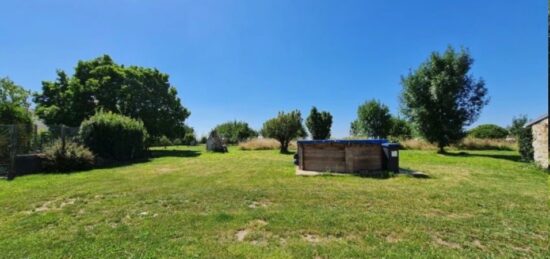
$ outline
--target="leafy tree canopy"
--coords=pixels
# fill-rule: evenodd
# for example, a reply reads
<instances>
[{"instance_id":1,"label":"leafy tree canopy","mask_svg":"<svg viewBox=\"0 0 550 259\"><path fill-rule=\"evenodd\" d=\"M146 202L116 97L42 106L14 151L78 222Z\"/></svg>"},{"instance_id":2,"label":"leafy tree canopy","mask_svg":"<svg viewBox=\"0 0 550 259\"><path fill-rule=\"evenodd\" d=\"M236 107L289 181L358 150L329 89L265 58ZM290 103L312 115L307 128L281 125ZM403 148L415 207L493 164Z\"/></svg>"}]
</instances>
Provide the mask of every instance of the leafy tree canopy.
<instances>
[{"instance_id":1,"label":"leafy tree canopy","mask_svg":"<svg viewBox=\"0 0 550 259\"><path fill-rule=\"evenodd\" d=\"M508 130L497 125L491 124L485 124L477 126L469 131L469 135L476 138L489 139L493 139L506 138L509 134Z\"/></svg>"},{"instance_id":2,"label":"leafy tree canopy","mask_svg":"<svg viewBox=\"0 0 550 259\"><path fill-rule=\"evenodd\" d=\"M30 105L28 99L30 92L26 90L22 87L16 84L11 80L7 77L3 77L5 78L0 78L0 124L8 124L31 123L32 119L29 110Z\"/></svg>"},{"instance_id":3,"label":"leafy tree canopy","mask_svg":"<svg viewBox=\"0 0 550 259\"><path fill-rule=\"evenodd\" d=\"M403 88L401 99L402 111L418 128L419 133L427 140L432 143L437 143L440 152L444 152L444 147L461 140L465 135L464 127L470 125L476 121L482 109L488 102L487 90L483 79L475 79L469 72L474 61L466 50L456 51L450 46L443 54L435 52L415 70L401 80Z\"/></svg>"},{"instance_id":4,"label":"leafy tree canopy","mask_svg":"<svg viewBox=\"0 0 550 259\"><path fill-rule=\"evenodd\" d=\"M331 135L332 117L330 113L325 111L319 112L316 107L313 107L310 112L310 114L306 120L306 125L312 137L312 139L316 140L329 139Z\"/></svg>"},{"instance_id":5,"label":"leafy tree canopy","mask_svg":"<svg viewBox=\"0 0 550 259\"><path fill-rule=\"evenodd\" d=\"M409 122L403 119L396 117L392 117L391 120L391 126L390 130L389 135L398 139L410 139L412 136L413 129Z\"/></svg>"},{"instance_id":6,"label":"leafy tree canopy","mask_svg":"<svg viewBox=\"0 0 550 259\"><path fill-rule=\"evenodd\" d=\"M519 137L528 121L528 119L526 115L521 115L517 117L514 117L512 121L512 125L508 127L508 131L511 133L509 134L517 138Z\"/></svg>"},{"instance_id":7,"label":"leafy tree canopy","mask_svg":"<svg viewBox=\"0 0 550 259\"><path fill-rule=\"evenodd\" d=\"M389 112L389 108L385 105L376 100L369 100L359 107L357 113L358 117L351 125L351 134L358 136L367 136L371 138L386 138L389 134L392 126L391 115Z\"/></svg>"},{"instance_id":8,"label":"leafy tree canopy","mask_svg":"<svg viewBox=\"0 0 550 259\"><path fill-rule=\"evenodd\" d=\"M290 141L295 139L299 137L306 137L307 135L302 123L301 113L297 110L287 113L279 112L278 116L265 122L261 131L262 136L270 138L274 138L280 142L280 153L288 153L288 148Z\"/></svg>"},{"instance_id":9,"label":"leafy tree canopy","mask_svg":"<svg viewBox=\"0 0 550 259\"><path fill-rule=\"evenodd\" d=\"M85 119L90 117L99 109L110 111L141 120L152 137L168 136L173 138L184 126L184 121L190 114L188 110L182 106L176 90L169 82L169 78L167 74L162 73L156 69L133 66L126 67L115 63L107 54L92 60L78 62L73 77L69 76L63 71L57 71L57 80L42 82L42 92L33 97L37 105L35 113L48 124L63 124L71 126L77 126Z\"/></svg>"},{"instance_id":10,"label":"leafy tree canopy","mask_svg":"<svg viewBox=\"0 0 550 259\"><path fill-rule=\"evenodd\" d=\"M226 143L234 144L247 139L258 136L258 133L249 127L248 123L240 121L228 121L230 122L223 123L215 127L215 129L219 135L219 136L223 138Z\"/></svg>"}]
</instances>

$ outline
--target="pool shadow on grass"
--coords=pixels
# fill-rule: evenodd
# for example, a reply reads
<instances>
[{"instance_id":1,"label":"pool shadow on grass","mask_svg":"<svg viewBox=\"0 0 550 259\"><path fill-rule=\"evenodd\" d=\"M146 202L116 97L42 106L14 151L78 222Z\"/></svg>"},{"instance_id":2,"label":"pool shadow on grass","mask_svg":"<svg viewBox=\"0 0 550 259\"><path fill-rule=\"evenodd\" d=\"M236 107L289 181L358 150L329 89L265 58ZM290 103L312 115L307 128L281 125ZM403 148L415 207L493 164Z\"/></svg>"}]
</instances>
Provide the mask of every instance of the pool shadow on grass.
<instances>
[{"instance_id":1,"label":"pool shadow on grass","mask_svg":"<svg viewBox=\"0 0 550 259\"><path fill-rule=\"evenodd\" d=\"M201 152L192 150L184 150L164 149L157 149L155 150L151 150L150 153L152 158L167 157L197 157L201 155Z\"/></svg>"},{"instance_id":2,"label":"pool shadow on grass","mask_svg":"<svg viewBox=\"0 0 550 259\"><path fill-rule=\"evenodd\" d=\"M518 155L510 155L490 154L474 154L466 152L456 152L451 153L447 152L448 153L442 153L441 155L445 156L454 157L483 157L490 158L507 160L515 162L522 162L521 157L518 153Z\"/></svg>"}]
</instances>

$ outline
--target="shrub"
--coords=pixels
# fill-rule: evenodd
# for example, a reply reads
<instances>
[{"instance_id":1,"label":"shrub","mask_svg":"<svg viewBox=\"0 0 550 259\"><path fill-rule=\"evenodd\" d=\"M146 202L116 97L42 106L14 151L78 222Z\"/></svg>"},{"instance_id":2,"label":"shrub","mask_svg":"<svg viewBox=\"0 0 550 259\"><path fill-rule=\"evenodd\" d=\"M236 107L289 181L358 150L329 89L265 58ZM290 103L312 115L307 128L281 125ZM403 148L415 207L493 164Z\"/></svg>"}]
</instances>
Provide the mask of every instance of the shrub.
<instances>
[{"instance_id":1,"label":"shrub","mask_svg":"<svg viewBox=\"0 0 550 259\"><path fill-rule=\"evenodd\" d=\"M159 140L158 142L158 146L163 146L165 148L168 146L172 146L173 144L171 140L167 137L166 136L162 136Z\"/></svg>"},{"instance_id":2,"label":"shrub","mask_svg":"<svg viewBox=\"0 0 550 259\"><path fill-rule=\"evenodd\" d=\"M146 157L146 146L148 135L146 130L142 122L125 116L109 112L99 111L93 116L82 122L79 133L85 145L89 147L94 153L103 158L119 160L126 160Z\"/></svg>"},{"instance_id":3,"label":"shrub","mask_svg":"<svg viewBox=\"0 0 550 259\"><path fill-rule=\"evenodd\" d=\"M257 137L258 133L249 127L249 126L246 122L236 121L232 121L223 123L215 127L214 130L216 130L221 138L227 143L231 144L235 144L241 141L243 141L253 137Z\"/></svg>"},{"instance_id":4,"label":"shrub","mask_svg":"<svg viewBox=\"0 0 550 259\"><path fill-rule=\"evenodd\" d=\"M189 145L191 146L196 145L197 141L195 136L194 133L193 133L189 132L191 133L186 133L182 141L182 144L185 145Z\"/></svg>"},{"instance_id":5,"label":"shrub","mask_svg":"<svg viewBox=\"0 0 550 259\"><path fill-rule=\"evenodd\" d=\"M172 144L176 146L183 145L183 143L182 139L178 138L177 138L173 140L172 143Z\"/></svg>"},{"instance_id":6,"label":"shrub","mask_svg":"<svg viewBox=\"0 0 550 259\"><path fill-rule=\"evenodd\" d=\"M534 150L532 145L533 137L531 128L527 128L523 128L520 132L519 130L518 140L518 144L519 152L522 158L522 160L527 161L533 161L534 159Z\"/></svg>"},{"instance_id":7,"label":"shrub","mask_svg":"<svg viewBox=\"0 0 550 259\"><path fill-rule=\"evenodd\" d=\"M399 140L410 139L412 136L412 128L410 124L410 123L405 120L398 118L392 117L391 120L391 127L389 133L390 139L394 138Z\"/></svg>"},{"instance_id":8,"label":"shrub","mask_svg":"<svg viewBox=\"0 0 550 259\"><path fill-rule=\"evenodd\" d=\"M505 138L507 137L509 133L506 129L496 125L492 124L484 124L476 127L470 130L468 135L475 138L488 139L496 139Z\"/></svg>"},{"instance_id":9,"label":"shrub","mask_svg":"<svg viewBox=\"0 0 550 259\"><path fill-rule=\"evenodd\" d=\"M61 172L84 170L92 168L94 164L94 155L89 149L75 142L66 139L64 146L61 140L57 140L45 148L44 153L44 160L43 164L46 171Z\"/></svg>"}]
</instances>

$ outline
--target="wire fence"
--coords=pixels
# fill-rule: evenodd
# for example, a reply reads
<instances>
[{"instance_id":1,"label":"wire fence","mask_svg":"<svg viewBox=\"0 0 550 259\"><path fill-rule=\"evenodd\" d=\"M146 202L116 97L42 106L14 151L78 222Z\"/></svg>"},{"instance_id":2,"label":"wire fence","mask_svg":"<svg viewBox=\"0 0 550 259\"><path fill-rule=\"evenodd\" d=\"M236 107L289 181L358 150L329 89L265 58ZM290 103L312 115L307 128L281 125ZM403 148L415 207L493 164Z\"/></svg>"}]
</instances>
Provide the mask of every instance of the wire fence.
<instances>
[{"instance_id":1,"label":"wire fence","mask_svg":"<svg viewBox=\"0 0 550 259\"><path fill-rule=\"evenodd\" d=\"M34 124L0 124L0 176L8 177L16 175L17 169L17 165L16 161L18 156L24 155L41 153L56 140L69 141L78 141L78 127L69 127L62 125L43 125L39 126Z\"/></svg>"}]
</instances>

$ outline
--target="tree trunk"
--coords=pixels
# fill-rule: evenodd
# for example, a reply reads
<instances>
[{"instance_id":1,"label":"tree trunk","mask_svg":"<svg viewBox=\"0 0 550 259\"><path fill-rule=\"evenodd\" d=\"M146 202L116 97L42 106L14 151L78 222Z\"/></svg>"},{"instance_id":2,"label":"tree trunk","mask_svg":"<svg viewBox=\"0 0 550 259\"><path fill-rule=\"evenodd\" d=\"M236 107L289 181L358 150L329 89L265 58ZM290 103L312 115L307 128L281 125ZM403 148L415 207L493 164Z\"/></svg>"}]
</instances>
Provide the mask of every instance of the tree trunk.
<instances>
[{"instance_id":1,"label":"tree trunk","mask_svg":"<svg viewBox=\"0 0 550 259\"><path fill-rule=\"evenodd\" d=\"M280 153L288 153L288 142L286 141L281 141Z\"/></svg>"},{"instance_id":2,"label":"tree trunk","mask_svg":"<svg viewBox=\"0 0 550 259\"><path fill-rule=\"evenodd\" d=\"M444 148L444 146L438 146L439 150L438 148L438 153L441 154L447 153L446 152Z\"/></svg>"}]
</instances>

